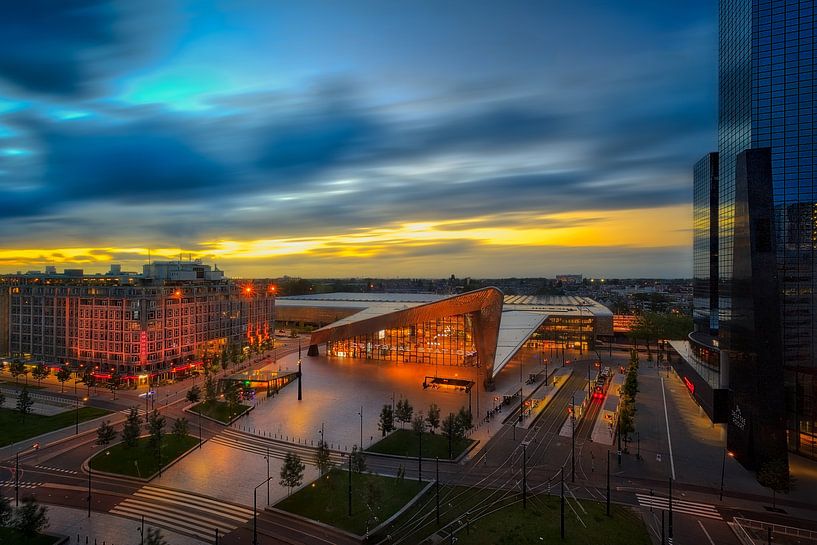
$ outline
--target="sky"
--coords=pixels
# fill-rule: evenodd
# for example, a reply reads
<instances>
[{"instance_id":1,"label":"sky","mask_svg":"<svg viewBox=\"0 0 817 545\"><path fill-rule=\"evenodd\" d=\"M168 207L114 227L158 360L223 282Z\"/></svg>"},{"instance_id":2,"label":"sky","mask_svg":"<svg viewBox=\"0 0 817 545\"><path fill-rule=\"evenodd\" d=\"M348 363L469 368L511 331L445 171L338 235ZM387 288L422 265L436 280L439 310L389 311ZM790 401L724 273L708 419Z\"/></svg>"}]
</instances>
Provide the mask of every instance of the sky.
<instances>
[{"instance_id":1,"label":"sky","mask_svg":"<svg viewBox=\"0 0 817 545\"><path fill-rule=\"evenodd\" d=\"M104 273L112 262L134 271L151 258L200 258L236 276L370 277L543 276L571 273L611 277L691 277L692 164L716 145L717 85L717 6L715 1L656 2L652 0L523 1L429 0L178 1L31 0L6 7L0 25L4 45L0 50L0 273L43 269L47 264Z\"/></svg>"}]
</instances>

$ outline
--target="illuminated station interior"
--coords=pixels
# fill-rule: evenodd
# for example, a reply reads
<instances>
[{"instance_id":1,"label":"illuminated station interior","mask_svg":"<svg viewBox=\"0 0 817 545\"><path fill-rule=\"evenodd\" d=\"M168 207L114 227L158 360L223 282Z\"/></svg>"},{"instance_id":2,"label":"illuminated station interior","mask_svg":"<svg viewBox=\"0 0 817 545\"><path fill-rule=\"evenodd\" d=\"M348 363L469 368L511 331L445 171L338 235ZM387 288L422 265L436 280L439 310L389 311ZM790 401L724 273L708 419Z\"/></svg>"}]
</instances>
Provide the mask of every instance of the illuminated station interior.
<instances>
[{"instance_id":1,"label":"illuminated station interior","mask_svg":"<svg viewBox=\"0 0 817 545\"><path fill-rule=\"evenodd\" d=\"M497 288L486 288L452 296L410 293L342 293L281 297L276 300L276 327L314 327L310 342L310 355L324 354L330 358L368 359L398 363L432 365L436 368L463 367L479 369L485 386L490 389L497 374L513 360L538 356L545 358L563 350L591 351L599 338L610 338L613 334L613 316L609 309L589 298L566 296L505 296Z\"/></svg>"}]
</instances>

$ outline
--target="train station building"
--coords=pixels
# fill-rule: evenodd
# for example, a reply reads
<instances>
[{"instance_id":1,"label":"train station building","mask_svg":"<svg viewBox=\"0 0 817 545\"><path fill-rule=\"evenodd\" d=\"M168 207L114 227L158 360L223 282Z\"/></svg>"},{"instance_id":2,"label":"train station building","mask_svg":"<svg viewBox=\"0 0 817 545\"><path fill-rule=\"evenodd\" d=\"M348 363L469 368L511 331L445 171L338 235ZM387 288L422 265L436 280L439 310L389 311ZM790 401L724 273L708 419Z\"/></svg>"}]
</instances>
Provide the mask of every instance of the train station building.
<instances>
[{"instance_id":1,"label":"train station building","mask_svg":"<svg viewBox=\"0 0 817 545\"><path fill-rule=\"evenodd\" d=\"M329 358L352 358L389 361L397 363L476 368L486 389L492 389L495 376L515 358L529 358L538 353L543 359L566 350L583 352L593 350L598 339L613 336L612 313L604 306L588 298L567 296L505 296L498 288L484 288L456 295L405 293L341 293L280 297L276 301L276 321L278 325L314 326L310 342L310 355L318 355L321 348Z\"/></svg>"}]
</instances>

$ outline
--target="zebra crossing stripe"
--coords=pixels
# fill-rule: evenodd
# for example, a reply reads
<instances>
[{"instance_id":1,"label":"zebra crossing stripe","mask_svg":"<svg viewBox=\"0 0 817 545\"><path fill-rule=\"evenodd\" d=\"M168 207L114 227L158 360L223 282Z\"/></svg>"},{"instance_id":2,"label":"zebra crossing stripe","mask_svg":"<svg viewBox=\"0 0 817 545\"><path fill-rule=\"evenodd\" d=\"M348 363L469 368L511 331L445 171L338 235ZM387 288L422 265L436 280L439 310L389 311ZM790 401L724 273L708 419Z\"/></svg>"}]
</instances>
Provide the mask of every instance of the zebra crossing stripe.
<instances>
[{"instance_id":1,"label":"zebra crossing stripe","mask_svg":"<svg viewBox=\"0 0 817 545\"><path fill-rule=\"evenodd\" d=\"M722 516L713 505L682 500L673 499L672 506L673 512L688 514L693 516L707 518L717 520L723 520ZM669 499L664 497L648 496L641 494L636 494L640 506L650 508L656 508L662 510L669 510Z\"/></svg>"},{"instance_id":2,"label":"zebra crossing stripe","mask_svg":"<svg viewBox=\"0 0 817 545\"><path fill-rule=\"evenodd\" d=\"M44 484L41 482L20 482L16 484L20 487L18 488L24 488L29 489L38 488ZM15 487L15 481L0 481L0 487Z\"/></svg>"},{"instance_id":3,"label":"zebra crossing stripe","mask_svg":"<svg viewBox=\"0 0 817 545\"><path fill-rule=\"evenodd\" d=\"M196 497L194 500L198 509L204 510L223 517L232 519L240 523L246 522L252 515L252 511L248 509L223 504L207 498ZM179 494L174 497L168 497L166 491L158 489L147 489L143 488L134 494L135 497L147 500L159 500L186 507L191 503L191 497Z\"/></svg>"}]
</instances>

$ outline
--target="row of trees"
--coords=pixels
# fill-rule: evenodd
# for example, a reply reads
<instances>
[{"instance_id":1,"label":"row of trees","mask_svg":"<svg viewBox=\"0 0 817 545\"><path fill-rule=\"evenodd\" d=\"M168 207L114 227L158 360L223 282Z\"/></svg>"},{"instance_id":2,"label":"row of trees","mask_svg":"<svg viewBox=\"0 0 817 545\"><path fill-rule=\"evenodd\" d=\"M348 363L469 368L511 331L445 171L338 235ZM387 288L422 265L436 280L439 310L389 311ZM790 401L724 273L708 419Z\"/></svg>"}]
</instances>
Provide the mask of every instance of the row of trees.
<instances>
[{"instance_id":1,"label":"row of trees","mask_svg":"<svg viewBox=\"0 0 817 545\"><path fill-rule=\"evenodd\" d=\"M651 341L656 341L660 339L684 339L693 329L691 316L675 313L646 312L638 316L628 335L635 345L641 340L645 343L648 354L648 361L652 361L651 352Z\"/></svg>"},{"instance_id":2,"label":"row of trees","mask_svg":"<svg viewBox=\"0 0 817 545\"><path fill-rule=\"evenodd\" d=\"M383 436L395 430L395 420L401 424L401 430L405 424L411 423L413 431L418 433L429 431L434 434L439 427L444 435L452 435L457 438L462 438L473 427L472 414L462 406L456 414L451 413L442 420L439 405L432 403L429 407L425 416L421 410L415 417L413 407L407 399L401 399L396 404L393 410L390 404L385 404L381 411L378 424Z\"/></svg>"},{"instance_id":3,"label":"row of trees","mask_svg":"<svg viewBox=\"0 0 817 545\"><path fill-rule=\"evenodd\" d=\"M619 421L618 419L619 433L624 437L626 442L628 436L635 431L635 426L634 422L636 409L635 405L635 401L638 390L638 377L639 357L637 351L633 350L631 352L629 365L624 384L622 385L620 393L621 403L619 410Z\"/></svg>"}]
</instances>

